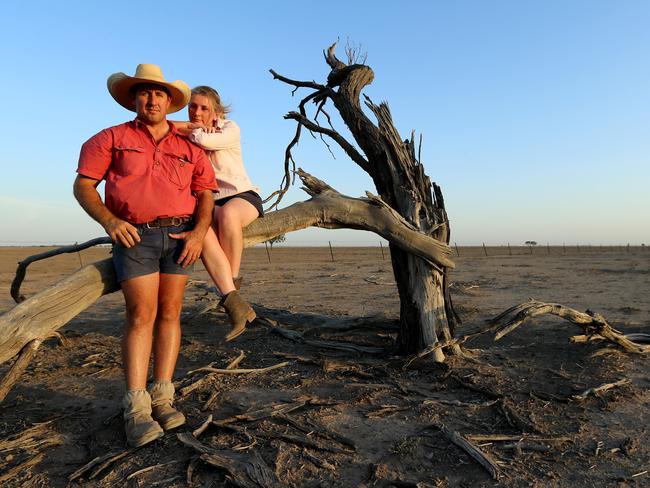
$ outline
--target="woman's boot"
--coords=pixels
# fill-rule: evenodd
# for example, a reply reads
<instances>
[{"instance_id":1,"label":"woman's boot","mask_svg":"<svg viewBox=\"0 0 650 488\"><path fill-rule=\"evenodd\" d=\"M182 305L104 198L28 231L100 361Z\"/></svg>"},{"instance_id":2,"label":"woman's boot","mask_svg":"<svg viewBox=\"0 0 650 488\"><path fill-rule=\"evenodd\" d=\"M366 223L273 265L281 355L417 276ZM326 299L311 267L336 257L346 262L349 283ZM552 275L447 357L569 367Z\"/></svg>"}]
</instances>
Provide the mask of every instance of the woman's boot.
<instances>
[{"instance_id":1,"label":"woman's boot","mask_svg":"<svg viewBox=\"0 0 650 488\"><path fill-rule=\"evenodd\" d=\"M178 427L184 424L186 420L184 415L180 412L172 407L175 389L172 382L167 381L163 382L154 382L151 386L149 390L151 396L152 416L160 425L165 431Z\"/></svg>"},{"instance_id":2,"label":"woman's boot","mask_svg":"<svg viewBox=\"0 0 650 488\"><path fill-rule=\"evenodd\" d=\"M256 314L252 307L243 299L237 290L234 290L226 295L222 300L222 304L229 316L232 328L232 330L226 335L225 340L230 341L241 335L245 331L246 323L251 322L256 318Z\"/></svg>"},{"instance_id":3,"label":"woman's boot","mask_svg":"<svg viewBox=\"0 0 650 488\"><path fill-rule=\"evenodd\" d=\"M164 433L161 427L152 417L151 397L146 390L128 390L123 399L124 416L126 436L128 445L134 447L139 447L162 437Z\"/></svg>"}]
</instances>

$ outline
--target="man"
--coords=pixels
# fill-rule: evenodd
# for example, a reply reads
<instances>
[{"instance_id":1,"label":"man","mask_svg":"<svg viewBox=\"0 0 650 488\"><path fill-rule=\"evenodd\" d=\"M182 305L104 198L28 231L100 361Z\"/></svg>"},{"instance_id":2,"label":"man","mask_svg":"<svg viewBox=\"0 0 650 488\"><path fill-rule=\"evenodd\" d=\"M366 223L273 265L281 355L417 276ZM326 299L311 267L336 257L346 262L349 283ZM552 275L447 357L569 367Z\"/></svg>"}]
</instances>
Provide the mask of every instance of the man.
<instances>
[{"instance_id":1,"label":"man","mask_svg":"<svg viewBox=\"0 0 650 488\"><path fill-rule=\"evenodd\" d=\"M183 108L191 97L189 87L182 81L166 82L157 65L139 64L133 77L119 72L108 77L108 91L119 104L137 114L135 120L103 130L82 145L73 194L86 212L102 226L114 242L113 259L117 278L121 285L126 303L126 322L122 343L122 355L127 391L123 400L126 436L129 445L139 447L162 436L164 431L185 424L185 416L172 407L174 388L171 382L180 346L180 317L184 288L193 264L200 257L204 237L211 222L213 207L213 191L217 190L214 171L204 152L177 132L166 116ZM153 383L147 392L146 385L150 353L154 349ZM104 203L96 188L102 179L106 181Z\"/></svg>"}]
</instances>

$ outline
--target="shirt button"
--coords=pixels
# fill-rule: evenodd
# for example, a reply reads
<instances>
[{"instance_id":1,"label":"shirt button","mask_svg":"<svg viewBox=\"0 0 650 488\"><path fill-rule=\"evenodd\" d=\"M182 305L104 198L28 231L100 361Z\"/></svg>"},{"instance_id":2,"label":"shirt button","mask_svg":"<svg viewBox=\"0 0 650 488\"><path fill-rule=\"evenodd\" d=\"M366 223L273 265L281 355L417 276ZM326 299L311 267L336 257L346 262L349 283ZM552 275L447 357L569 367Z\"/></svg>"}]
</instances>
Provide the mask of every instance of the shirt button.
<instances>
[{"instance_id":1,"label":"shirt button","mask_svg":"<svg viewBox=\"0 0 650 488\"><path fill-rule=\"evenodd\" d=\"M158 148L156 148L156 152L160 152L160 149Z\"/></svg>"},{"instance_id":2,"label":"shirt button","mask_svg":"<svg viewBox=\"0 0 650 488\"><path fill-rule=\"evenodd\" d=\"M155 161L156 166L157 165L160 165L160 162L159 161Z\"/></svg>"}]
</instances>

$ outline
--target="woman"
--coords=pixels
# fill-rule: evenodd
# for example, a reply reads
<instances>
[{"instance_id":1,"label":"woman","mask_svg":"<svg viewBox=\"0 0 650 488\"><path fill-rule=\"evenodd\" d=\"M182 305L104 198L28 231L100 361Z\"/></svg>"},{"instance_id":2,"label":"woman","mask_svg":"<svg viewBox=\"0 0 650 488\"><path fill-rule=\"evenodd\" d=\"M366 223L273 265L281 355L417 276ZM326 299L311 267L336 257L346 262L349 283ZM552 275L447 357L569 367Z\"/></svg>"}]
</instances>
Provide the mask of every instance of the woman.
<instances>
[{"instance_id":1,"label":"woman","mask_svg":"<svg viewBox=\"0 0 650 488\"><path fill-rule=\"evenodd\" d=\"M191 91L191 98L188 106L189 122L173 122L179 131L186 134L191 140L206 150L208 156L214 167L219 190L215 198L215 210L212 227L207 233L203 243L202 260L207 271L223 295L222 303L229 316L232 328L225 340L230 341L243 333L247 322L252 322L256 316L254 310L239 294L241 281L240 270L243 247L243 229L259 216L263 216L262 201L258 193L258 189L252 184L245 171L242 158L239 127L234 121L224 118L229 111L222 103L217 91L207 86L198 86Z\"/></svg>"}]
</instances>

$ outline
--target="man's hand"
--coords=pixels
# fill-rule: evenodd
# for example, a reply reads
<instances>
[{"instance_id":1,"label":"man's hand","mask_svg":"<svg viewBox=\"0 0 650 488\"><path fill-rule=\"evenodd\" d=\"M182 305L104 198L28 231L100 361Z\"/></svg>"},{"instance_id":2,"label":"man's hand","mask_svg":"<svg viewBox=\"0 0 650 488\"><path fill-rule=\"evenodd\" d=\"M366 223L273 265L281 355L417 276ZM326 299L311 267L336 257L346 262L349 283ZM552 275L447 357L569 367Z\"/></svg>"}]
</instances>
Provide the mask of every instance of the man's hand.
<instances>
[{"instance_id":1,"label":"man's hand","mask_svg":"<svg viewBox=\"0 0 650 488\"><path fill-rule=\"evenodd\" d=\"M119 243L125 247L128 248L135 246L141 239L136 228L131 224L116 217L113 217L103 224L104 229L114 242Z\"/></svg>"},{"instance_id":2,"label":"man's hand","mask_svg":"<svg viewBox=\"0 0 650 488\"><path fill-rule=\"evenodd\" d=\"M81 175L78 175L74 182L73 191L76 198L84 210L96 221L100 224L115 243L119 243L128 248L133 247L136 243L140 241L140 237L135 227L129 223L119 218L109 211L102 201L100 196L96 189L101 181Z\"/></svg>"},{"instance_id":3,"label":"man's hand","mask_svg":"<svg viewBox=\"0 0 650 488\"><path fill-rule=\"evenodd\" d=\"M186 268L195 262L201 256L204 235L205 233L198 232L196 230L178 233L170 233L169 236L175 239L182 239L184 242L183 250L177 262L179 264L184 268Z\"/></svg>"},{"instance_id":4,"label":"man's hand","mask_svg":"<svg viewBox=\"0 0 650 488\"><path fill-rule=\"evenodd\" d=\"M180 239L184 240L184 247L182 253L177 262L184 268L194 263L201 255L204 237L211 223L214 204L211 190L200 190L195 193L197 198L197 208L195 212L195 225L193 230L174 234L170 233L169 236L176 239Z\"/></svg>"}]
</instances>

